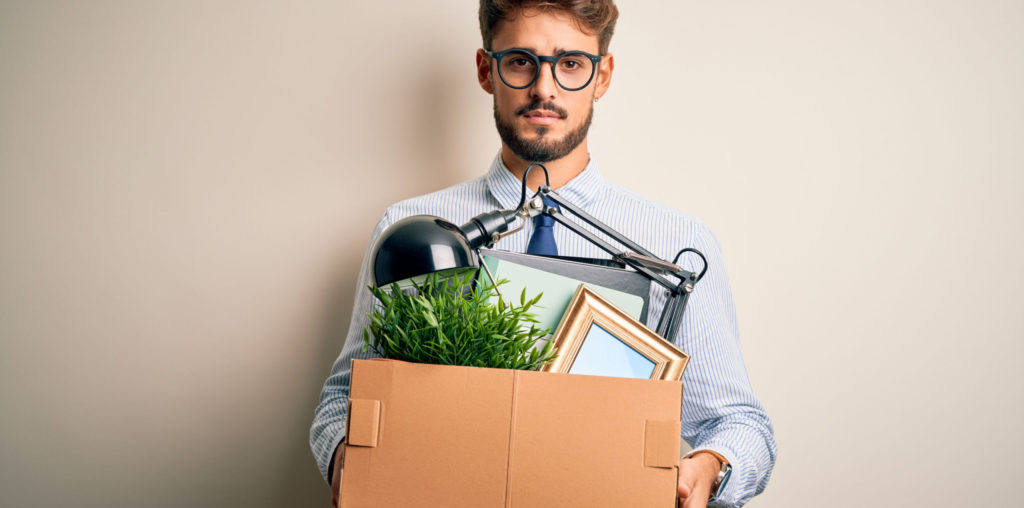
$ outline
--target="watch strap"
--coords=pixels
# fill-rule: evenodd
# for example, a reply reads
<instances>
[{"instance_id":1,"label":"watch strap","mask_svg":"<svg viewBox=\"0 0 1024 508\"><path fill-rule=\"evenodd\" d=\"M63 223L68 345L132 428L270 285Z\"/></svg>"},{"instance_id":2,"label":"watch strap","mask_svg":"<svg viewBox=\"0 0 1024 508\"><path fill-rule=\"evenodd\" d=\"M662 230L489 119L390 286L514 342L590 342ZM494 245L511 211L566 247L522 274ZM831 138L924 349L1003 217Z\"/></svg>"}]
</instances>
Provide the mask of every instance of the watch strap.
<instances>
[{"instance_id":1,"label":"watch strap","mask_svg":"<svg viewBox=\"0 0 1024 508\"><path fill-rule=\"evenodd\" d=\"M711 455L717 458L721 464L729 464L729 462L724 456L717 452L713 450L709 449L700 449L698 450L692 451L686 454L683 458L691 458L695 455L701 453L706 453Z\"/></svg>"}]
</instances>

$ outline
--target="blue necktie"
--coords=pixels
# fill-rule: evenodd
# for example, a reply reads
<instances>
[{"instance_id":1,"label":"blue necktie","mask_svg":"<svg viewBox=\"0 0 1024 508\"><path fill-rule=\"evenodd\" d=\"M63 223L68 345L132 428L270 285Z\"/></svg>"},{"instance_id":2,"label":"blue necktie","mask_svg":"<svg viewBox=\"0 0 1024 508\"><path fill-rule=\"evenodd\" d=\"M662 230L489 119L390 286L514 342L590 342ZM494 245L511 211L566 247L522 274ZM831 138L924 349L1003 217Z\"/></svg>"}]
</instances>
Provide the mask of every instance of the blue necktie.
<instances>
[{"instance_id":1,"label":"blue necktie","mask_svg":"<svg viewBox=\"0 0 1024 508\"><path fill-rule=\"evenodd\" d=\"M526 254L554 256L558 254L553 232L553 227L556 221L548 215L538 215L533 218L534 226L534 230L527 247ZM558 209L558 205L546 197L543 198L545 205Z\"/></svg>"}]
</instances>

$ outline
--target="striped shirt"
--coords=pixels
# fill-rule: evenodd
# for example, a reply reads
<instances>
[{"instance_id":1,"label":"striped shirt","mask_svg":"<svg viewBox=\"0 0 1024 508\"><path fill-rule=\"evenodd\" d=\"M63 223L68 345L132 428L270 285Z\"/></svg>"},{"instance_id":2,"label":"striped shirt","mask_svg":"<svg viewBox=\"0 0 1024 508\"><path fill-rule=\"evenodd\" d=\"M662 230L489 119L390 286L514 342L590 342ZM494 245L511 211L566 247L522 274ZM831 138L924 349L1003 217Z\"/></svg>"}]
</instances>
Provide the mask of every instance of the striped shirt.
<instances>
[{"instance_id":1,"label":"striped shirt","mask_svg":"<svg viewBox=\"0 0 1024 508\"><path fill-rule=\"evenodd\" d=\"M676 345L692 356L683 378L685 388L681 416L681 436L696 450L711 449L724 456L733 467L732 477L714 506L740 506L765 489L777 456L771 421L752 390L741 353L735 309L718 242L708 226L696 218L643 197L603 179L593 159L582 172L557 190L558 194L662 259L672 259L681 248L692 247L701 251L708 259L708 270L689 299ZM374 299L366 288L371 283L369 249L361 267L348 338L323 388L310 433L310 445L325 480L333 453L345 434L351 359L372 358L373 352L363 352L362 330L367 326ZM479 214L499 209L513 209L519 202L522 183L504 166L499 153L486 175L433 193L400 202L388 208L374 230L369 248L387 227L399 220L417 214L435 215L459 225ZM557 223L553 232L560 255L608 258L604 251ZM655 328L667 299L666 290L652 282L647 326ZM526 221L525 230L501 240L495 248L524 253L532 231L532 221ZM689 271L700 272L700 258L684 255L679 264ZM605 236L580 221L582 226L603 237Z\"/></svg>"}]
</instances>

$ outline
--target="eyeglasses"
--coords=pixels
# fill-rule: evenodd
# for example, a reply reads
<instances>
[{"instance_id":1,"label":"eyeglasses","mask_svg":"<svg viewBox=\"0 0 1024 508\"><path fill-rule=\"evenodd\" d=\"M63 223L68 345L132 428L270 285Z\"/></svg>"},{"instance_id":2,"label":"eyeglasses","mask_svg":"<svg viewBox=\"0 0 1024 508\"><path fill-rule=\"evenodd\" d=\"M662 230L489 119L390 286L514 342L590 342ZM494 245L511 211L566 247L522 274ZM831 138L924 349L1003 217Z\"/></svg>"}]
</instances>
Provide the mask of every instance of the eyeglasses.
<instances>
[{"instance_id":1,"label":"eyeglasses","mask_svg":"<svg viewBox=\"0 0 1024 508\"><path fill-rule=\"evenodd\" d=\"M513 48L496 52L486 51L488 56L497 60L498 73L504 84L514 89L524 89L533 85L539 76L541 62L550 63L554 80L562 88L568 91L577 91L587 87L592 80L596 68L602 57L581 51L571 51L555 56L540 56L527 49Z\"/></svg>"}]
</instances>

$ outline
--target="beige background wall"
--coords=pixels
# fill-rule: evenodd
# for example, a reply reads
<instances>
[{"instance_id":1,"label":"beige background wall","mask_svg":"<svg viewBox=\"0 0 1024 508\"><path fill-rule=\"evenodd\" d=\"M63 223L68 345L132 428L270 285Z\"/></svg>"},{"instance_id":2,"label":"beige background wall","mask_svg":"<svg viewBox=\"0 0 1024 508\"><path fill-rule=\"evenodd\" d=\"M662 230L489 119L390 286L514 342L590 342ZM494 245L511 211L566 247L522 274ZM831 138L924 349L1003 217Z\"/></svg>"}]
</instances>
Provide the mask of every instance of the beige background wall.
<instances>
[{"instance_id":1,"label":"beige background wall","mask_svg":"<svg viewBox=\"0 0 1024 508\"><path fill-rule=\"evenodd\" d=\"M473 52L479 45L473 2L155 2L0 1L0 505L102 507L327 506L328 497L307 447L307 429L321 383L344 338L358 266L371 228L387 204L478 175L498 149L488 98L473 81ZM770 489L751 506L969 506L1014 504L1024 449L1024 318L1022 314L1024 204L1024 4L1017 1L626 1L613 46L618 65L611 92L599 105L592 134L593 153L608 178L705 219L720 236L734 286L750 376L776 424L780 455Z\"/></svg>"}]
</instances>

